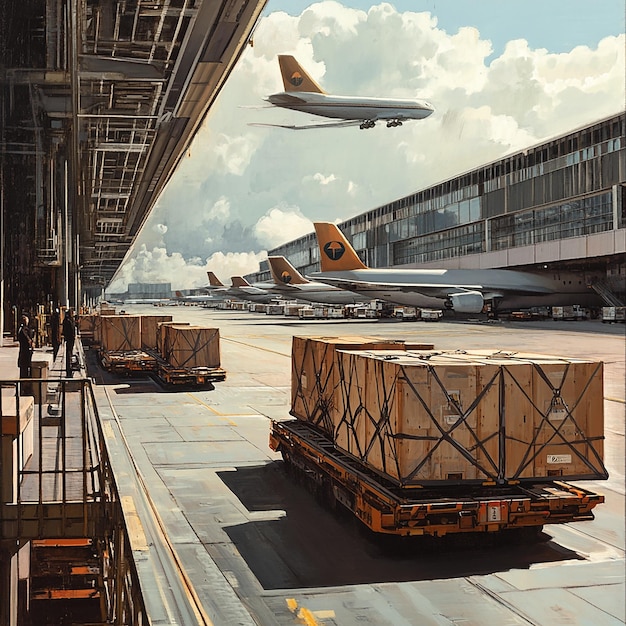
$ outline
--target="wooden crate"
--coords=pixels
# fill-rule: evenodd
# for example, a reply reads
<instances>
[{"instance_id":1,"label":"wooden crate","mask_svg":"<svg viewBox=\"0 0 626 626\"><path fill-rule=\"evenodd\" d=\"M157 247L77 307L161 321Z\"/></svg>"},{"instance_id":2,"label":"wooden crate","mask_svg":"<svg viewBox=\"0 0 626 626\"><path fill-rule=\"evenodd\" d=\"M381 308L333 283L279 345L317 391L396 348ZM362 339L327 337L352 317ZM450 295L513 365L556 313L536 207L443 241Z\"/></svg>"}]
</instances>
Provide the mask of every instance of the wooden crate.
<instances>
[{"instance_id":1,"label":"wooden crate","mask_svg":"<svg viewBox=\"0 0 626 626\"><path fill-rule=\"evenodd\" d=\"M497 432L498 424L481 422L474 407L477 397L477 373L475 364L439 359L436 366L404 352L394 358L387 353L340 351L337 356L341 380L340 408L336 415L341 417L336 426L337 444L344 448L345 438L352 439L346 449L376 470L402 485L420 484L435 481L456 482L470 480L486 481L497 476L497 468L489 464L482 466L480 441L488 433Z\"/></svg>"},{"instance_id":2,"label":"wooden crate","mask_svg":"<svg viewBox=\"0 0 626 626\"><path fill-rule=\"evenodd\" d=\"M165 356L169 350L168 343L167 328L174 325L179 326L190 326L189 322L180 322L167 321L163 322L157 322L157 349L159 354L165 358Z\"/></svg>"},{"instance_id":3,"label":"wooden crate","mask_svg":"<svg viewBox=\"0 0 626 626\"><path fill-rule=\"evenodd\" d=\"M336 408L335 389L338 384L334 365L335 351L341 349L404 349L404 342L398 341L356 336L334 337L306 337L294 336L292 341L291 414L295 417L314 423L330 434L334 434L334 419L332 415Z\"/></svg>"},{"instance_id":4,"label":"wooden crate","mask_svg":"<svg viewBox=\"0 0 626 626\"><path fill-rule=\"evenodd\" d=\"M160 327L164 334L163 348L165 352L161 354L167 362L174 367L191 368L203 367L216 368L220 366L220 355L219 330L215 328L209 328L197 326L173 325L164 324Z\"/></svg>"},{"instance_id":5,"label":"wooden crate","mask_svg":"<svg viewBox=\"0 0 626 626\"><path fill-rule=\"evenodd\" d=\"M141 350L156 350L158 347L158 339L157 332L160 323L168 322L172 322L172 315L143 315L141 318Z\"/></svg>"},{"instance_id":6,"label":"wooden crate","mask_svg":"<svg viewBox=\"0 0 626 626\"><path fill-rule=\"evenodd\" d=\"M108 351L130 351L140 349L141 343L141 315L107 315L105 316L100 316L100 320L98 332L99 342L102 349Z\"/></svg>"},{"instance_id":7,"label":"wooden crate","mask_svg":"<svg viewBox=\"0 0 626 626\"><path fill-rule=\"evenodd\" d=\"M607 477L603 462L604 424L603 383L603 362L590 360L529 353L507 353L482 350L454 357L478 359L482 364L496 364L502 368L503 394L502 400L505 440L506 466L504 474L508 480L562 477L569 480Z\"/></svg>"},{"instance_id":8,"label":"wooden crate","mask_svg":"<svg viewBox=\"0 0 626 626\"><path fill-rule=\"evenodd\" d=\"M515 482L520 480L597 479L607 477L603 464L602 363L528 355L516 357L475 352L400 352L395 355L381 351L338 351L336 355L339 380L334 399L336 405L334 431L336 444L401 485L426 484L433 482Z\"/></svg>"}]
</instances>

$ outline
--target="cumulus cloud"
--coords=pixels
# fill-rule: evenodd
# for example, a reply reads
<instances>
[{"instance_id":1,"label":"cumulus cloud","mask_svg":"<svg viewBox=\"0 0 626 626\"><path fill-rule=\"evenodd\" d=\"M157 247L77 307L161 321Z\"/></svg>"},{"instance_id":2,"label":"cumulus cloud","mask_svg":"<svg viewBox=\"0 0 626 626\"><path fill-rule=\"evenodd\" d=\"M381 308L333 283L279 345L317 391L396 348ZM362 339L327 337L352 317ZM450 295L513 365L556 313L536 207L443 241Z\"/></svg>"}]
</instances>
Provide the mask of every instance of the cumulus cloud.
<instances>
[{"instance_id":1,"label":"cumulus cloud","mask_svg":"<svg viewBox=\"0 0 626 626\"><path fill-rule=\"evenodd\" d=\"M298 210L285 210L278 208L272 208L266 215L262 216L256 224L254 229L258 240L269 248L272 248L304 235L312 231L313 227L312 221L304 216Z\"/></svg>"},{"instance_id":2,"label":"cumulus cloud","mask_svg":"<svg viewBox=\"0 0 626 626\"><path fill-rule=\"evenodd\" d=\"M435 13L397 10L385 2L362 11L329 0L312 4L296 17L278 11L263 17L255 31L254 47L245 50L203 126L147 222L122 273L134 282L146 274L145 255L152 255L160 272L172 276L170 265L193 286L198 266L191 258L211 259L218 254L244 254L247 261L276 245L312 231L312 220L342 220L521 149L624 109L625 35L605 37L596 47L578 46L566 53L531 47L525 39L510 40L500 55L494 57L492 45L475 27L466 26L451 34L439 27ZM435 106L435 114L424 120L405 123L401 128L387 129L384 124L367 131L352 127L292 132L284 129L251 127L250 122L302 124L323 119L263 105L265 96L283 89L276 56L282 53L293 54L326 90L335 94L425 98Z\"/></svg>"},{"instance_id":3,"label":"cumulus cloud","mask_svg":"<svg viewBox=\"0 0 626 626\"><path fill-rule=\"evenodd\" d=\"M128 290L128 283L170 283L172 290L203 287L208 284L207 271L212 271L225 282L231 277L248 274L258 270L259 263L267 258L267 252L243 252L215 253L204 261L198 258L185 259L179 252L170 254L163 248L154 248L150 250L141 245L136 254L123 266L113 282L107 288L107 293L122 293Z\"/></svg>"}]
</instances>

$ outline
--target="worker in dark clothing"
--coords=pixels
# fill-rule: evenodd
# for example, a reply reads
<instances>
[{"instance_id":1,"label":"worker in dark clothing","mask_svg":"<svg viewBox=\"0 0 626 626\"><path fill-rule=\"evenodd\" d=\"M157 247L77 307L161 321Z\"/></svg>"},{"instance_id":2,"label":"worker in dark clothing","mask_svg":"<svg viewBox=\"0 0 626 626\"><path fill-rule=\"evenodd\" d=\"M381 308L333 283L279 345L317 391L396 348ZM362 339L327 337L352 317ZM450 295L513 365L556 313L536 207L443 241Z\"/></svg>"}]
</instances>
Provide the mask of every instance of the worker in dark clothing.
<instances>
[{"instance_id":1,"label":"worker in dark clothing","mask_svg":"<svg viewBox=\"0 0 626 626\"><path fill-rule=\"evenodd\" d=\"M23 315L21 325L18 331L19 352L18 357L18 364L20 372L20 378L30 378L32 373L32 356L34 348L33 331L29 326L29 318L25 315Z\"/></svg>"},{"instance_id":2,"label":"worker in dark clothing","mask_svg":"<svg viewBox=\"0 0 626 626\"><path fill-rule=\"evenodd\" d=\"M51 343L53 350L53 361L55 361L58 354L60 343L60 318L59 309L55 308L50 318L50 331Z\"/></svg>"},{"instance_id":3,"label":"worker in dark clothing","mask_svg":"<svg viewBox=\"0 0 626 626\"><path fill-rule=\"evenodd\" d=\"M63 337L65 341L66 372L66 377L73 377L72 362L72 358L76 332L76 328L72 310L68 309L65 314L63 322Z\"/></svg>"}]
</instances>

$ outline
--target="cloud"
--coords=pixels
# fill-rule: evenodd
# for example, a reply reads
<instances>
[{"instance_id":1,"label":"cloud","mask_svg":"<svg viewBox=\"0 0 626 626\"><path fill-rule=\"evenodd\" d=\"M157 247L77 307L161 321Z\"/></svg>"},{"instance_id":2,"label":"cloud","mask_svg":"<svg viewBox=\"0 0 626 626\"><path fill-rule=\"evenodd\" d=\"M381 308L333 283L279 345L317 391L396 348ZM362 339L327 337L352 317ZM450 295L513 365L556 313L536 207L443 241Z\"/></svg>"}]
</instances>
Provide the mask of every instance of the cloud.
<instances>
[{"instance_id":1,"label":"cloud","mask_svg":"<svg viewBox=\"0 0 626 626\"><path fill-rule=\"evenodd\" d=\"M262 216L256 224L254 230L258 240L268 248L272 248L304 235L312 231L313 227L312 221L304 216L298 210L285 210L278 208L272 208L266 215Z\"/></svg>"},{"instance_id":2,"label":"cloud","mask_svg":"<svg viewBox=\"0 0 626 626\"><path fill-rule=\"evenodd\" d=\"M152 252L159 261L159 271L173 275L165 266L178 267L179 277L196 278L193 258L209 259L218 253L254 255L312 230L312 220L343 220L518 150L624 110L625 35L605 37L596 47L578 46L565 54L532 48L525 39L512 39L496 58L491 43L470 25L450 34L439 27L435 13L396 10L385 2L362 11L329 1L312 4L296 17L278 11L263 17L255 31L254 47L246 48L205 122L139 236L123 272L135 281L147 270L135 256ZM283 89L276 56L281 53L293 54L327 91L337 94L425 98L435 106L435 113L425 120L409 122L398 128L387 129L384 124L368 131L352 127L292 132L284 129L251 127L249 123L306 123L323 119L263 105L265 96ZM191 269L187 275L182 267L187 262Z\"/></svg>"},{"instance_id":3,"label":"cloud","mask_svg":"<svg viewBox=\"0 0 626 626\"><path fill-rule=\"evenodd\" d=\"M163 248L154 248L150 250L141 245L137 254L122 267L116 278L107 288L107 293L122 293L128 290L128 283L170 283L173 290L206 286L208 284L207 271L211 270L224 281L232 276L245 275L258 270L259 263L268 257L266 251L257 252L215 253L204 261L198 258L185 259L177 252L170 254Z\"/></svg>"}]
</instances>

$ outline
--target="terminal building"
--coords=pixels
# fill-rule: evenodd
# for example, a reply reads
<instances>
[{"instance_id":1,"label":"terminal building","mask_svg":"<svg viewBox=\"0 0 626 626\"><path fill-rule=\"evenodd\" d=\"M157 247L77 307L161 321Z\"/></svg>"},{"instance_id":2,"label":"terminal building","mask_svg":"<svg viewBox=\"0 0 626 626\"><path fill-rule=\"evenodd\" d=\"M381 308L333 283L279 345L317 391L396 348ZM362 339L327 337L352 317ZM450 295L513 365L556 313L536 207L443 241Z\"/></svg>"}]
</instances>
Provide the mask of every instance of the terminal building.
<instances>
[{"instance_id":1,"label":"terminal building","mask_svg":"<svg viewBox=\"0 0 626 626\"><path fill-rule=\"evenodd\" d=\"M583 271L590 284L609 305L625 301L626 267L626 155L625 116L620 113L459 175L346 220L340 226L364 262L370 267L435 268L505 268L558 270L566 269ZM284 255L303 274L320 270L316 235L312 233L268 251L270 255ZM271 279L268 264L264 262L259 273L249 278L260 281Z\"/></svg>"}]
</instances>

